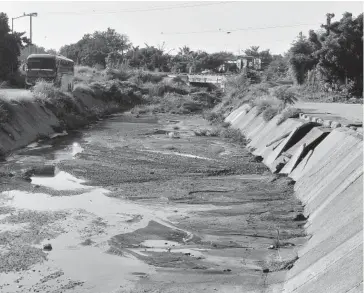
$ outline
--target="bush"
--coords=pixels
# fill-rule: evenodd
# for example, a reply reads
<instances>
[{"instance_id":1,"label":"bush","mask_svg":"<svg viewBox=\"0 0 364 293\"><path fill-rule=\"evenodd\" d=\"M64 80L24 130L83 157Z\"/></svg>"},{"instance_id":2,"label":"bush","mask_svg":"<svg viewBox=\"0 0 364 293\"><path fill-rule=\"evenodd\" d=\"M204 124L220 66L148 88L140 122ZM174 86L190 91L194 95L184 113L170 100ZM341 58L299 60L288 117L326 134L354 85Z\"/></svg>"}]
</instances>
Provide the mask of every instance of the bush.
<instances>
[{"instance_id":1,"label":"bush","mask_svg":"<svg viewBox=\"0 0 364 293\"><path fill-rule=\"evenodd\" d=\"M74 81L75 84L80 83L84 83L89 84L96 81L102 81L106 80L106 75L104 71L97 70L97 69L86 66L75 66L75 70Z\"/></svg>"},{"instance_id":2,"label":"bush","mask_svg":"<svg viewBox=\"0 0 364 293\"><path fill-rule=\"evenodd\" d=\"M110 80L117 79L121 81L125 81L127 80L132 76L132 72L123 68L119 69L118 69L109 68L105 70L105 75L107 80Z\"/></svg>"},{"instance_id":3,"label":"bush","mask_svg":"<svg viewBox=\"0 0 364 293\"><path fill-rule=\"evenodd\" d=\"M214 124L221 123L223 123L224 119L225 119L223 115L219 113L213 112L208 111L203 113L203 118L209 121Z\"/></svg>"},{"instance_id":4,"label":"bush","mask_svg":"<svg viewBox=\"0 0 364 293\"><path fill-rule=\"evenodd\" d=\"M261 97L260 99L252 100L250 103L251 106L257 108L257 113L258 115L262 113L268 109L278 109L282 106L280 106L281 103L273 98L269 96L264 96L266 97Z\"/></svg>"},{"instance_id":5,"label":"bush","mask_svg":"<svg viewBox=\"0 0 364 293\"><path fill-rule=\"evenodd\" d=\"M217 103L221 102L221 94L220 92L210 93L202 91L198 91L198 92L191 93L191 96L193 100L204 103L206 106L207 107L212 107L216 105Z\"/></svg>"},{"instance_id":6,"label":"bush","mask_svg":"<svg viewBox=\"0 0 364 293\"><path fill-rule=\"evenodd\" d=\"M270 121L273 117L277 115L279 111L279 109L275 107L270 107L265 110L264 110L263 114L263 118L266 122Z\"/></svg>"},{"instance_id":7,"label":"bush","mask_svg":"<svg viewBox=\"0 0 364 293\"><path fill-rule=\"evenodd\" d=\"M229 140L230 142L237 143L241 145L246 145L247 143L246 139L239 129L231 128L226 128L221 131L220 136L224 138Z\"/></svg>"},{"instance_id":8,"label":"bush","mask_svg":"<svg viewBox=\"0 0 364 293\"><path fill-rule=\"evenodd\" d=\"M129 80L137 84L150 83L158 83L162 81L167 75L168 74L162 73L157 73L148 71L140 70L135 70Z\"/></svg>"},{"instance_id":9,"label":"bush","mask_svg":"<svg viewBox=\"0 0 364 293\"><path fill-rule=\"evenodd\" d=\"M51 109L58 118L62 119L70 114L80 114L80 109L79 109L73 96L68 93L64 93L58 88L53 85L53 83L49 83L44 81L38 81L33 88L33 95L36 101L44 104L50 109Z\"/></svg>"},{"instance_id":10,"label":"bush","mask_svg":"<svg viewBox=\"0 0 364 293\"><path fill-rule=\"evenodd\" d=\"M287 107L289 108L285 108L281 113L281 116L279 120L277 121L277 125L279 125L285 121L289 118L298 118L300 113L302 112L301 109L296 108L292 107Z\"/></svg>"},{"instance_id":11,"label":"bush","mask_svg":"<svg viewBox=\"0 0 364 293\"><path fill-rule=\"evenodd\" d=\"M147 90L148 94L151 96L159 96L161 97L168 93L175 93L181 95L185 95L189 93L188 90L180 86L172 85L168 83L164 82L162 82L155 84L151 82L148 82L143 85L143 88Z\"/></svg>"},{"instance_id":12,"label":"bush","mask_svg":"<svg viewBox=\"0 0 364 293\"><path fill-rule=\"evenodd\" d=\"M78 91L88 94L92 96L94 96L94 92L92 88L87 84L83 83L79 83L74 86L73 92L77 92Z\"/></svg>"},{"instance_id":13,"label":"bush","mask_svg":"<svg viewBox=\"0 0 364 293\"><path fill-rule=\"evenodd\" d=\"M142 97L141 88L134 84L128 81L110 80L109 81L99 82L95 82L90 84L90 88L94 91L96 97L104 101L112 101L117 103L128 108L142 102Z\"/></svg>"},{"instance_id":14,"label":"bush","mask_svg":"<svg viewBox=\"0 0 364 293\"><path fill-rule=\"evenodd\" d=\"M274 96L281 101L282 101L284 109L288 104L293 104L298 101L298 100L295 93L291 87L289 86L280 86L274 89Z\"/></svg>"},{"instance_id":15,"label":"bush","mask_svg":"<svg viewBox=\"0 0 364 293\"><path fill-rule=\"evenodd\" d=\"M39 81L34 85L33 90L33 95L34 95L36 99L41 99L39 100L46 99L53 100L58 98L64 94L59 88L55 87L53 83L44 81Z\"/></svg>"},{"instance_id":16,"label":"bush","mask_svg":"<svg viewBox=\"0 0 364 293\"><path fill-rule=\"evenodd\" d=\"M218 128L214 128L212 129L201 129L195 130L193 131L196 136L203 136L214 137L218 137L220 134L220 130Z\"/></svg>"}]
</instances>

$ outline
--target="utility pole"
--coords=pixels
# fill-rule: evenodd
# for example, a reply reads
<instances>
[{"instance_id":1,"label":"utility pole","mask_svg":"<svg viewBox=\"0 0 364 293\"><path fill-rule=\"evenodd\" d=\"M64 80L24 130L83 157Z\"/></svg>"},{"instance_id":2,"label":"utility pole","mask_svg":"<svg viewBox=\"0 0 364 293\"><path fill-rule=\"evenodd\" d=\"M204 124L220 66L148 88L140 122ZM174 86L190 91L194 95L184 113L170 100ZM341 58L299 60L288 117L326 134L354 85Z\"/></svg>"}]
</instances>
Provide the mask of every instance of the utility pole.
<instances>
[{"instance_id":1,"label":"utility pole","mask_svg":"<svg viewBox=\"0 0 364 293\"><path fill-rule=\"evenodd\" d=\"M16 17L12 18L12 35L14 32L14 20L20 18L29 16L30 18L30 44L32 44L32 17L36 17L39 15L36 13L27 13L29 14L23 13L23 15Z\"/></svg>"}]
</instances>

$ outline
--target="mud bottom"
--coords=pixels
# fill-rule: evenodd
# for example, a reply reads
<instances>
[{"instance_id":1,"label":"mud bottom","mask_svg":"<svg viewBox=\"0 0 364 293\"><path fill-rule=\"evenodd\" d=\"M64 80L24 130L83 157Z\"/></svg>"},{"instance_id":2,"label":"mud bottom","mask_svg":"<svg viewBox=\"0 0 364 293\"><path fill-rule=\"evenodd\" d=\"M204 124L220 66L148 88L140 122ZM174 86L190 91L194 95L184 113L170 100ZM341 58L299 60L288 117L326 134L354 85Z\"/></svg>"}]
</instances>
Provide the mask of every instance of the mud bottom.
<instances>
[{"instance_id":1,"label":"mud bottom","mask_svg":"<svg viewBox=\"0 0 364 293\"><path fill-rule=\"evenodd\" d=\"M306 221L297 221L297 217L302 211L302 205L293 196L293 187L287 179L270 176L266 167L252 158L244 148L215 137L199 137L194 135L194 130L209 126L207 122L197 117L169 116L152 117L146 116L114 115L109 119L98 123L84 132L40 142L18 152L0 168L4 184L0 184L0 292L105 292L259 292L266 289L279 291L280 282L297 257L295 249L305 241L302 225ZM178 140L165 134L172 131L180 132Z\"/></svg>"}]
</instances>

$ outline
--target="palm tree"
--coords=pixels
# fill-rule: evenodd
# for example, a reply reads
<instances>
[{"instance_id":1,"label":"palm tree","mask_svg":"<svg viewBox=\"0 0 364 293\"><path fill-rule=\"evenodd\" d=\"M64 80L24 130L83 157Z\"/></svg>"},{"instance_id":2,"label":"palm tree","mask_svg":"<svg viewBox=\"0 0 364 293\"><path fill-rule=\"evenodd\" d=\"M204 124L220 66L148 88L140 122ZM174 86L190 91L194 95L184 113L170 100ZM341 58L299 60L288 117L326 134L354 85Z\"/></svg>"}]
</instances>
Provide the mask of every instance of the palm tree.
<instances>
[{"instance_id":1,"label":"palm tree","mask_svg":"<svg viewBox=\"0 0 364 293\"><path fill-rule=\"evenodd\" d=\"M185 46L179 48L179 53L178 53L179 55L188 56L193 52L189 47L185 45Z\"/></svg>"}]
</instances>

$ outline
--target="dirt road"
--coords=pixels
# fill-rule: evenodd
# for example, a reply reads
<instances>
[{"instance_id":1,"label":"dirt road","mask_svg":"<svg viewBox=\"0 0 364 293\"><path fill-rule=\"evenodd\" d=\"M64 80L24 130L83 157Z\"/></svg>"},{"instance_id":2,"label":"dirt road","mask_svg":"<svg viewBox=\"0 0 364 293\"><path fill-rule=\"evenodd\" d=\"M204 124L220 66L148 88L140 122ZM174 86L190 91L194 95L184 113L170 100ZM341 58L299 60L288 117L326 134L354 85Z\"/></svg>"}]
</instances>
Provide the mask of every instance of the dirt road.
<instances>
[{"instance_id":1,"label":"dirt road","mask_svg":"<svg viewBox=\"0 0 364 293\"><path fill-rule=\"evenodd\" d=\"M293 186L288 179L275 177L245 149L216 137L195 136L194 130L210 127L207 122L195 116L135 116L120 113L79 132L34 144L13 154L0 168L0 292L10 292L197 292L279 292L285 271L293 265L298 247L304 243L303 219L299 217L302 207L292 194Z\"/></svg>"},{"instance_id":2,"label":"dirt road","mask_svg":"<svg viewBox=\"0 0 364 293\"><path fill-rule=\"evenodd\" d=\"M295 107L302 109L306 113L311 113L317 116L324 116L326 115L329 119L337 121L341 118L349 122L363 124L363 105L359 104L353 104L331 103L313 103L299 102L295 104Z\"/></svg>"}]
</instances>

